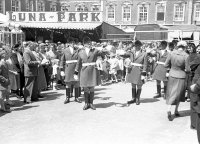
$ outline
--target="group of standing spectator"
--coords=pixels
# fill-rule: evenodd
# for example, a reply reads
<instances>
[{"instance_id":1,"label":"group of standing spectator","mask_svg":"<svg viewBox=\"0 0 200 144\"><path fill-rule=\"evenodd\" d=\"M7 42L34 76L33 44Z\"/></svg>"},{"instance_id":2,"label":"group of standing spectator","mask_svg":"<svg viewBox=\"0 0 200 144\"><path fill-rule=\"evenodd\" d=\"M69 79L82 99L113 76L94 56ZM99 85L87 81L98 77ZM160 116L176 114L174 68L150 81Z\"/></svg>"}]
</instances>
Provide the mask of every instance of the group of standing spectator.
<instances>
[{"instance_id":1,"label":"group of standing spectator","mask_svg":"<svg viewBox=\"0 0 200 144\"><path fill-rule=\"evenodd\" d=\"M156 80L156 86L157 94L153 98L165 98L168 106L167 113L167 117L171 122L173 119L172 110L172 106L175 105L174 116L179 118L180 114L178 111L179 103L186 100L190 101L191 109L191 128L197 129L199 140L200 142L200 105L199 98L200 84L199 80L200 76L200 45L196 46L192 43L187 43L184 41L177 42L175 41L168 43L165 41L149 43L142 43L141 41L137 40L138 41L125 43L120 42L106 43L99 43L87 41L84 43L76 43L73 41L65 44L57 43L49 43L49 41L45 41L45 43L28 41L26 42L16 44L11 47L7 45L3 45L0 49L0 100L1 110L5 112L11 112L8 106L14 104L8 99L12 94L20 99L23 98L25 105L44 97L41 92L52 87L59 89L58 84L62 85L66 87L66 99L63 104L69 103L72 96L73 91L75 91L75 102L82 103L78 98L80 95L82 90L84 91L85 105L83 108L85 110L89 108L96 109L93 104L94 96L94 87L101 84L105 84L110 81L113 83L120 81L124 81L127 83L131 83L131 100L126 103L129 105L135 103L139 106L143 85L148 78ZM162 81L164 90L162 95Z\"/></svg>"}]
</instances>

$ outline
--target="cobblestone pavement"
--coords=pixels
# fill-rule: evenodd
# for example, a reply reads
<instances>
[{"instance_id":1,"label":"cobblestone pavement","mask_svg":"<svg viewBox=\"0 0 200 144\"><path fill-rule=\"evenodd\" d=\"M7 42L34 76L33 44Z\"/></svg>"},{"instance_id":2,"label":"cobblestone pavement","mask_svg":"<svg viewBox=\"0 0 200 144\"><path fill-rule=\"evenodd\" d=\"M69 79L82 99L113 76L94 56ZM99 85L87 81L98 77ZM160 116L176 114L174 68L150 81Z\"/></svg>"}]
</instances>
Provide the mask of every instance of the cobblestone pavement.
<instances>
[{"instance_id":1,"label":"cobblestone pavement","mask_svg":"<svg viewBox=\"0 0 200 144\"><path fill-rule=\"evenodd\" d=\"M198 144L197 140L196 131L190 129L189 102L181 103L180 108L181 117L175 118L172 122L168 121L166 111L167 107L163 99L152 99L156 91L156 85L154 81L146 83L144 86L141 97L141 104L138 106L134 104L128 107L124 104L131 98L131 85L129 84L120 83L104 86L96 87L94 104L97 108L96 112L90 109L86 111L82 110L84 103L81 104L73 102L74 98L71 99L71 103L64 105L65 93L64 89L56 91L48 91L44 92L46 97L37 102L31 104L25 105L20 101L14 98L11 98L15 104L11 113L7 114L0 113L0 144L113 144L190 144Z\"/></svg>"}]
</instances>

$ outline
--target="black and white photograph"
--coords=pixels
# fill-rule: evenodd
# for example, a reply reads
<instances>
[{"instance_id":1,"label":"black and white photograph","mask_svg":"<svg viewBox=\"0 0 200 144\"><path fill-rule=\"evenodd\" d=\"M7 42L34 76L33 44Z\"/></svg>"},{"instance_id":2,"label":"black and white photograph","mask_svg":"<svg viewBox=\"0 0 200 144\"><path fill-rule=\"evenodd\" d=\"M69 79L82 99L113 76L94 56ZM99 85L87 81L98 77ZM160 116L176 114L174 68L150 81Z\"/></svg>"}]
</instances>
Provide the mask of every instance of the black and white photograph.
<instances>
[{"instance_id":1,"label":"black and white photograph","mask_svg":"<svg viewBox=\"0 0 200 144\"><path fill-rule=\"evenodd\" d=\"M0 131L0 144L200 144L200 0L194 0L0 0Z\"/></svg>"}]
</instances>

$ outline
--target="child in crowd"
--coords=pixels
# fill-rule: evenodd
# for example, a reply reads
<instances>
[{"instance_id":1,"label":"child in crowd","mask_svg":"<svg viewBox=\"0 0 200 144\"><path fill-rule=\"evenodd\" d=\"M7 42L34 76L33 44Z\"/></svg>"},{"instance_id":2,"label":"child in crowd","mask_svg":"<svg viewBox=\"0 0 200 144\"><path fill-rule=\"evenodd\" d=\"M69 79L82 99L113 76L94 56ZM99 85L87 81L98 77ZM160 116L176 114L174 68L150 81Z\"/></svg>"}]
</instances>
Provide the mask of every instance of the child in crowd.
<instances>
[{"instance_id":1,"label":"child in crowd","mask_svg":"<svg viewBox=\"0 0 200 144\"><path fill-rule=\"evenodd\" d=\"M117 83L118 82L117 75L117 71L119 68L119 64L115 54L111 53L110 57L111 57L109 61L110 65L110 69L109 73L111 74L111 78L112 82L116 82Z\"/></svg>"},{"instance_id":2,"label":"child in crowd","mask_svg":"<svg viewBox=\"0 0 200 144\"><path fill-rule=\"evenodd\" d=\"M61 78L58 76L61 76L57 73L59 73L59 66L58 66L59 64L59 60L58 59L54 59L53 62L53 75L52 73L53 81L55 78L56 82L54 87L53 85L53 90L54 88L58 90L59 89L57 83L58 85L58 80Z\"/></svg>"},{"instance_id":3,"label":"child in crowd","mask_svg":"<svg viewBox=\"0 0 200 144\"><path fill-rule=\"evenodd\" d=\"M3 101L6 99L4 98L9 99L9 94L8 87L10 83L9 77L8 73L9 73L7 65L5 59L6 61L7 54L5 50L1 50L0 53L0 100L1 110L4 112L11 112L11 111L7 104Z\"/></svg>"}]
</instances>

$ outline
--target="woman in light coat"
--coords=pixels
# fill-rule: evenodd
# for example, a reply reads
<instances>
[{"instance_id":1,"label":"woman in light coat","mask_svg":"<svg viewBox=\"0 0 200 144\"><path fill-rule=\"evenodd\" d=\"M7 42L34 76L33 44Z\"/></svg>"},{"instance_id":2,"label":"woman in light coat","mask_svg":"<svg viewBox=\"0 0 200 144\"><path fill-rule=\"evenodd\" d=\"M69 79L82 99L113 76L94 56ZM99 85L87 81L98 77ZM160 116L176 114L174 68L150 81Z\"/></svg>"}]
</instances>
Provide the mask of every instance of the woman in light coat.
<instances>
[{"instance_id":1,"label":"woman in light coat","mask_svg":"<svg viewBox=\"0 0 200 144\"><path fill-rule=\"evenodd\" d=\"M169 121L172 121L173 119L172 115L171 114L171 108L174 104L175 106L175 113L174 111L175 116L180 116L178 109L180 102L184 102L185 101L185 97L186 83L185 85L186 78L186 74L190 71L188 55L185 51L185 46L186 48L187 44L185 41L180 41L177 45L178 49L170 53L166 60L165 65L166 68L170 68L168 81L166 97L166 102L168 106L168 110L167 113Z\"/></svg>"}]
</instances>

